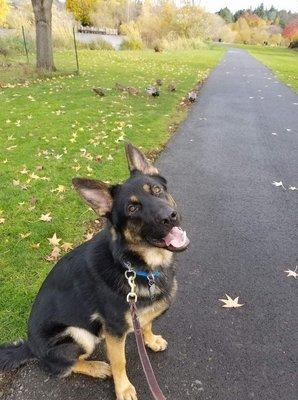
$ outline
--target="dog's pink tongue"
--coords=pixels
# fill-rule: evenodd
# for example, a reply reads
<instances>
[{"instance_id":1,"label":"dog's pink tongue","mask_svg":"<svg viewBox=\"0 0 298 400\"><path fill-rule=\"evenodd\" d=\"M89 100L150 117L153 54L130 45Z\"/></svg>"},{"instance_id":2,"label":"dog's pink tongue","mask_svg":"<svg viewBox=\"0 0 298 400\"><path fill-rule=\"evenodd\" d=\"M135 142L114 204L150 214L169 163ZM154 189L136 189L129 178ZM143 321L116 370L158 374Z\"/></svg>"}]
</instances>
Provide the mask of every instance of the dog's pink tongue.
<instances>
[{"instance_id":1,"label":"dog's pink tongue","mask_svg":"<svg viewBox=\"0 0 298 400\"><path fill-rule=\"evenodd\" d=\"M189 240L188 239L185 231L178 227L173 227L171 230L163 240L164 240L167 246L171 245L176 248L179 248L185 246Z\"/></svg>"}]
</instances>

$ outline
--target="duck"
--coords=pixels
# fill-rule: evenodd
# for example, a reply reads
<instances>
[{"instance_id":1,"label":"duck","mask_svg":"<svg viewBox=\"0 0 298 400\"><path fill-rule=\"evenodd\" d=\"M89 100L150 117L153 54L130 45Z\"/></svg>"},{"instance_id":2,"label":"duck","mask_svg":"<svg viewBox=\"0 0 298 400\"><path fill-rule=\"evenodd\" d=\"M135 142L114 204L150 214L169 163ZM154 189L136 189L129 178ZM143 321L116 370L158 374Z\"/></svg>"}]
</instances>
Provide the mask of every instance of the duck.
<instances>
[{"instance_id":1,"label":"duck","mask_svg":"<svg viewBox=\"0 0 298 400\"><path fill-rule=\"evenodd\" d=\"M147 87L146 90L147 94L154 97L158 97L160 94L158 90L155 86L149 86L151 87Z\"/></svg>"},{"instance_id":2,"label":"duck","mask_svg":"<svg viewBox=\"0 0 298 400\"><path fill-rule=\"evenodd\" d=\"M92 91L97 95L101 97L105 96L106 94L104 90L105 89L99 88L92 88Z\"/></svg>"},{"instance_id":3,"label":"duck","mask_svg":"<svg viewBox=\"0 0 298 400\"><path fill-rule=\"evenodd\" d=\"M194 91L192 91L188 93L188 100L191 102L195 102L197 98L197 93Z\"/></svg>"}]
</instances>

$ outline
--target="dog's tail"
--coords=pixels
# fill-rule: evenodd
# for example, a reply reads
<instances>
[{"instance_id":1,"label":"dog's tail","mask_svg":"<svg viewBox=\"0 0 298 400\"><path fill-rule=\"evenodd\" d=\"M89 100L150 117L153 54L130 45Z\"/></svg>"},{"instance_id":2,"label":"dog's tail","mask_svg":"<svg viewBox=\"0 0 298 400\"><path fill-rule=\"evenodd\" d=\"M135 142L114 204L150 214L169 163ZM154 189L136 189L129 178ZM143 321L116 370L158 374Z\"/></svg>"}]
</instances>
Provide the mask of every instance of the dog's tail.
<instances>
[{"instance_id":1,"label":"dog's tail","mask_svg":"<svg viewBox=\"0 0 298 400\"><path fill-rule=\"evenodd\" d=\"M0 345L0 371L8 371L13 370L24 364L28 361L35 358L29 347L28 343L23 340L10 344L6 344Z\"/></svg>"}]
</instances>

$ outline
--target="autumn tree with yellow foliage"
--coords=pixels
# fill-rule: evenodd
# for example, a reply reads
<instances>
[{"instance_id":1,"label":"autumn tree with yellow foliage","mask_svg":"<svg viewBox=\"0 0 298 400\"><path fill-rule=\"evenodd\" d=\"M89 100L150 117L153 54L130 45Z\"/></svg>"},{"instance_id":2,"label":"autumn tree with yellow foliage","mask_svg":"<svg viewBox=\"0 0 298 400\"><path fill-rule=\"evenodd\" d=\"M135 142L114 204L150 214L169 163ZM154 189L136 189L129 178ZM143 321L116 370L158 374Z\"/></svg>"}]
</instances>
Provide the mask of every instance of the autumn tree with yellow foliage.
<instances>
[{"instance_id":1,"label":"autumn tree with yellow foliage","mask_svg":"<svg viewBox=\"0 0 298 400\"><path fill-rule=\"evenodd\" d=\"M6 20L6 16L7 16L9 10L9 6L8 5L7 0L0 0L0 26L3 26Z\"/></svg>"},{"instance_id":2,"label":"autumn tree with yellow foliage","mask_svg":"<svg viewBox=\"0 0 298 400\"><path fill-rule=\"evenodd\" d=\"M85 26L91 24L90 15L94 12L97 2L97 0L66 0L66 9L71 12L74 16L75 19Z\"/></svg>"}]
</instances>

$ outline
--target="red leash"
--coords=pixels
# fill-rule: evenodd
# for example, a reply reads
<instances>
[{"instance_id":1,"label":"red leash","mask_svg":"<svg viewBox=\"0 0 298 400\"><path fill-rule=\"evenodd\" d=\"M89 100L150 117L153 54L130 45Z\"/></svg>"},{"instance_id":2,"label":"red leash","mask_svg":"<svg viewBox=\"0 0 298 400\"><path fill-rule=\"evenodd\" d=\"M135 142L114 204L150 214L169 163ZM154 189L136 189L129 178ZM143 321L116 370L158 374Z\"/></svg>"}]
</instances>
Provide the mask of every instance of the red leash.
<instances>
[{"instance_id":1,"label":"red leash","mask_svg":"<svg viewBox=\"0 0 298 400\"><path fill-rule=\"evenodd\" d=\"M166 399L161 390L156 379L154 372L147 353L145 346L141 328L137 313L137 309L135 299L130 302L130 310L132 318L134 330L138 351L138 352L146 379L151 392L155 400L166 400Z\"/></svg>"}]
</instances>

